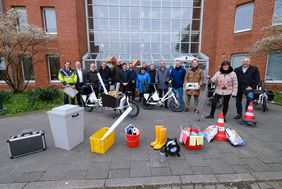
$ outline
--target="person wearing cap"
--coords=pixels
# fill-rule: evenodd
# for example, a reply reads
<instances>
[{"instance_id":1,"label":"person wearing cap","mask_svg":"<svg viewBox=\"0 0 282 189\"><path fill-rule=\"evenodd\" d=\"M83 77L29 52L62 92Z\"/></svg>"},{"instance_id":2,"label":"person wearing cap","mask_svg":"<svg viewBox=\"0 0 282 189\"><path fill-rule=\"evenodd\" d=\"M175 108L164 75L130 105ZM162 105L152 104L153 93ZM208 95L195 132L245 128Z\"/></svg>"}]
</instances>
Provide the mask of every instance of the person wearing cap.
<instances>
[{"instance_id":1,"label":"person wearing cap","mask_svg":"<svg viewBox=\"0 0 282 189\"><path fill-rule=\"evenodd\" d=\"M237 76L232 67L231 66L229 61L223 61L221 65L221 66L220 70L216 72L214 76L209 80L214 83L215 83L216 87L215 92L212 103L211 110L209 115L204 118L209 119L213 119L216 108L216 104L217 104L220 98L223 98L223 107L224 121L226 121L226 117L228 109L229 101L232 94L232 97L236 97L238 89L238 85Z\"/></svg>"}]
</instances>

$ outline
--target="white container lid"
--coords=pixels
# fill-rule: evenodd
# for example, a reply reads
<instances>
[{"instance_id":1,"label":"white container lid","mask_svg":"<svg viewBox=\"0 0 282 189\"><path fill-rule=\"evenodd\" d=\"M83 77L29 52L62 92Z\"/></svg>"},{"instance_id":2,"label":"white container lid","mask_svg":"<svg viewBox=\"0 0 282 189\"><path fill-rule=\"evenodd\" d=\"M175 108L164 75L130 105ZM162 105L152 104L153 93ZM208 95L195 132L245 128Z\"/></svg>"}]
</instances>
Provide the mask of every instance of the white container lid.
<instances>
[{"instance_id":1,"label":"white container lid","mask_svg":"<svg viewBox=\"0 0 282 189\"><path fill-rule=\"evenodd\" d=\"M76 105L73 105L68 104L64 105L54 108L50 111L48 111L48 114L55 114L60 115L65 117L77 112L81 111L82 109L83 111L83 108Z\"/></svg>"}]
</instances>

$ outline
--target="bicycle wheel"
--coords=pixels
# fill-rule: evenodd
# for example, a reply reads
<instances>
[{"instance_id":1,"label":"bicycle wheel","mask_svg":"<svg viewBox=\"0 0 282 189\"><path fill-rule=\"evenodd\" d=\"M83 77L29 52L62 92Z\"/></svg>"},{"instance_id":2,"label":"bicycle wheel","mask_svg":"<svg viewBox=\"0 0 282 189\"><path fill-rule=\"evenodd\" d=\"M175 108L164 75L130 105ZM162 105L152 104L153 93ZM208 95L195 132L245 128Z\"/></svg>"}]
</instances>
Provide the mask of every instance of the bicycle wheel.
<instances>
[{"instance_id":1,"label":"bicycle wheel","mask_svg":"<svg viewBox=\"0 0 282 189\"><path fill-rule=\"evenodd\" d=\"M182 112L184 109L184 103L178 100L178 104L175 104L177 103L173 100L171 100L169 104L171 110L175 112Z\"/></svg>"},{"instance_id":2,"label":"bicycle wheel","mask_svg":"<svg viewBox=\"0 0 282 189\"><path fill-rule=\"evenodd\" d=\"M264 113L267 109L267 101L265 95L262 100L263 101L262 106L263 111Z\"/></svg>"},{"instance_id":3,"label":"bicycle wheel","mask_svg":"<svg viewBox=\"0 0 282 189\"><path fill-rule=\"evenodd\" d=\"M139 105L135 102L131 100L129 100L129 105L125 102L124 107L121 111L123 112L126 111L127 107L130 105L132 108L132 109L128 115L130 117L137 117L139 114L140 110Z\"/></svg>"},{"instance_id":4,"label":"bicycle wheel","mask_svg":"<svg viewBox=\"0 0 282 189\"><path fill-rule=\"evenodd\" d=\"M151 110L153 107L153 105L147 103L145 99L143 98L141 102L141 105L143 109L147 110Z\"/></svg>"}]
</instances>

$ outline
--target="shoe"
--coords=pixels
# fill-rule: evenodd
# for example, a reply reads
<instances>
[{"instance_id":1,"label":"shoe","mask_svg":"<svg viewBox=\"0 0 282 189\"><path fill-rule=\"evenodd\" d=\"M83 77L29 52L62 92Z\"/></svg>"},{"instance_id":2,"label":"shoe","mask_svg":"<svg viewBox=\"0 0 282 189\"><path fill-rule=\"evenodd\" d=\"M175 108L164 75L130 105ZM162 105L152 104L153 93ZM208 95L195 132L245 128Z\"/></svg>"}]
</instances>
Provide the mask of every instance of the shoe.
<instances>
[{"instance_id":1,"label":"shoe","mask_svg":"<svg viewBox=\"0 0 282 189\"><path fill-rule=\"evenodd\" d=\"M206 119L214 119L214 116L210 115L209 115L204 118Z\"/></svg>"},{"instance_id":2,"label":"shoe","mask_svg":"<svg viewBox=\"0 0 282 189\"><path fill-rule=\"evenodd\" d=\"M166 109L170 109L169 108L166 104L165 107Z\"/></svg>"},{"instance_id":3,"label":"shoe","mask_svg":"<svg viewBox=\"0 0 282 189\"><path fill-rule=\"evenodd\" d=\"M165 128L160 128L160 133L159 137L160 137L158 142L155 146L154 144L154 149L156 150L160 150L165 144L167 139L166 136L167 136L166 133L167 129L164 127Z\"/></svg>"},{"instance_id":4,"label":"shoe","mask_svg":"<svg viewBox=\"0 0 282 189\"><path fill-rule=\"evenodd\" d=\"M225 116L224 119L225 124L227 122Z\"/></svg>"},{"instance_id":5,"label":"shoe","mask_svg":"<svg viewBox=\"0 0 282 189\"><path fill-rule=\"evenodd\" d=\"M185 112L189 112L189 108L186 107L184 110Z\"/></svg>"},{"instance_id":6,"label":"shoe","mask_svg":"<svg viewBox=\"0 0 282 189\"><path fill-rule=\"evenodd\" d=\"M156 125L155 128L156 138L152 143L151 141L150 146L154 147L159 141L160 139L160 129L164 127L163 125Z\"/></svg>"},{"instance_id":7,"label":"shoe","mask_svg":"<svg viewBox=\"0 0 282 189\"><path fill-rule=\"evenodd\" d=\"M243 116L241 114L237 114L234 118L235 119L239 119Z\"/></svg>"}]
</instances>

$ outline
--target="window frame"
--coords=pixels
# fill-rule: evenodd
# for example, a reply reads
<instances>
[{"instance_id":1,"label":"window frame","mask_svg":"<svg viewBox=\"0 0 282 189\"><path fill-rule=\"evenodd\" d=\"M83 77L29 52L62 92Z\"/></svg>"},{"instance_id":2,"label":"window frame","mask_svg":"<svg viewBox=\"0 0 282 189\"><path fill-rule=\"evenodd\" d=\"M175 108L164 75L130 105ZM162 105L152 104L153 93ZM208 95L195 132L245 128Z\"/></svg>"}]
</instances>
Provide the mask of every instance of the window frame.
<instances>
[{"instance_id":1,"label":"window frame","mask_svg":"<svg viewBox=\"0 0 282 189\"><path fill-rule=\"evenodd\" d=\"M254 1L251 1L246 3L238 5L237 4L235 11L234 26L234 31L232 32L236 33L234 34L244 32L251 31L253 27L254 14L255 10L254 7L255 9L255 5ZM251 28L248 29L236 30L237 16L237 12L238 8L249 4L252 4L253 6L252 19Z\"/></svg>"},{"instance_id":2,"label":"window frame","mask_svg":"<svg viewBox=\"0 0 282 189\"><path fill-rule=\"evenodd\" d=\"M3 57L0 57L0 63L3 63L5 64L4 59ZM0 78L0 83L6 83L5 80L1 80ZM0 68L0 71L5 71L6 70L6 66L5 69L1 70ZM2 61L3 61L4 62L2 62Z\"/></svg>"},{"instance_id":3,"label":"window frame","mask_svg":"<svg viewBox=\"0 0 282 189\"><path fill-rule=\"evenodd\" d=\"M264 79L264 83L274 83L281 84L282 83L282 79L280 80L266 80L268 70L269 60L271 52L269 52L267 56L267 62L265 70ZM276 53L278 54L282 54L282 53ZM275 54L274 52L273 54Z\"/></svg>"},{"instance_id":4,"label":"window frame","mask_svg":"<svg viewBox=\"0 0 282 189\"><path fill-rule=\"evenodd\" d=\"M274 0L274 7L272 19L272 26L275 26L282 25L282 16L281 19L280 21L275 21L274 16L275 16L276 4L277 0Z\"/></svg>"},{"instance_id":5,"label":"window frame","mask_svg":"<svg viewBox=\"0 0 282 189\"><path fill-rule=\"evenodd\" d=\"M49 80L51 83L60 83L59 79L55 80L53 80L51 79L50 64L49 57L59 57L59 59L62 58L58 55L46 55L47 61L48 70ZM59 62L59 67L60 65L60 60Z\"/></svg>"},{"instance_id":6,"label":"window frame","mask_svg":"<svg viewBox=\"0 0 282 189\"><path fill-rule=\"evenodd\" d=\"M17 19L17 23L18 31L20 31L24 30L25 27L29 25L28 17L27 8L24 6L12 6L13 9L17 11L25 10L26 21L28 22L24 23L27 25L23 25L20 23L20 19L21 18ZM18 12L21 14L22 14L22 12Z\"/></svg>"},{"instance_id":7,"label":"window frame","mask_svg":"<svg viewBox=\"0 0 282 189\"><path fill-rule=\"evenodd\" d=\"M234 70L235 68L233 64L232 58L235 56L241 56L239 55L243 56L241 55L247 55L244 57L248 57L249 55L249 53L247 52L244 52L240 53L235 53L231 55L231 65L233 68Z\"/></svg>"},{"instance_id":8,"label":"window frame","mask_svg":"<svg viewBox=\"0 0 282 189\"><path fill-rule=\"evenodd\" d=\"M57 16L55 7L42 7L42 15L43 23L44 31L46 34L53 35L57 35L58 33L57 20ZM55 11L56 26L56 32L47 32L46 21L45 14L45 10L47 10L47 9L51 10L50 9Z\"/></svg>"},{"instance_id":9,"label":"window frame","mask_svg":"<svg viewBox=\"0 0 282 189\"><path fill-rule=\"evenodd\" d=\"M24 83L28 83L26 82L31 83L35 83L36 79L35 78L34 66L33 68L32 58L29 59L31 59L31 63L33 71L34 76L34 80L29 79L31 80L26 80L25 75L24 67L24 63L23 59L21 64L23 65L22 66L22 71ZM27 56L26 58L28 58Z\"/></svg>"}]
</instances>

